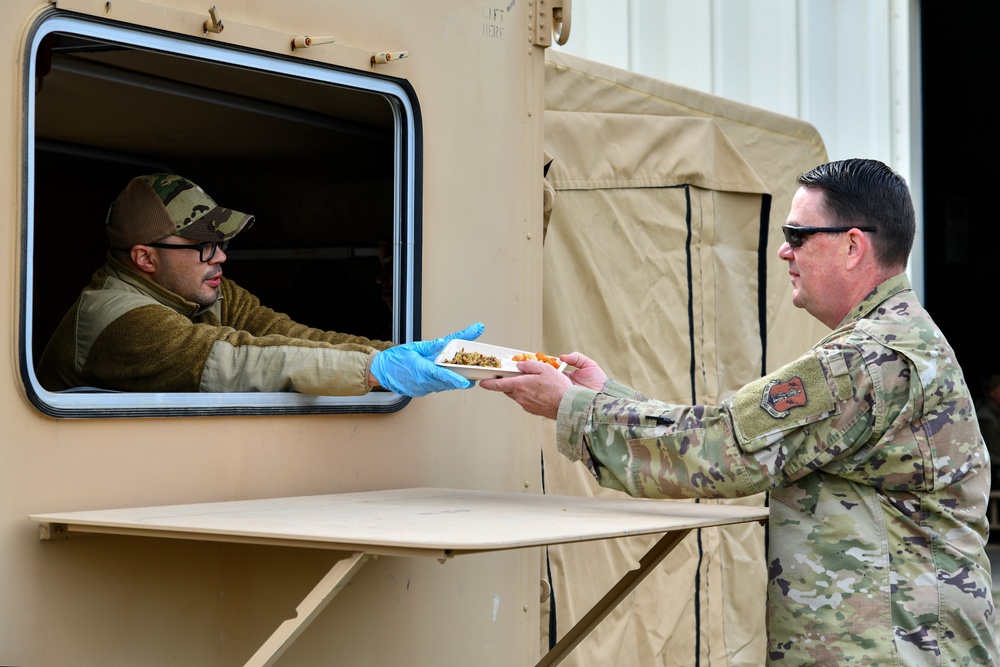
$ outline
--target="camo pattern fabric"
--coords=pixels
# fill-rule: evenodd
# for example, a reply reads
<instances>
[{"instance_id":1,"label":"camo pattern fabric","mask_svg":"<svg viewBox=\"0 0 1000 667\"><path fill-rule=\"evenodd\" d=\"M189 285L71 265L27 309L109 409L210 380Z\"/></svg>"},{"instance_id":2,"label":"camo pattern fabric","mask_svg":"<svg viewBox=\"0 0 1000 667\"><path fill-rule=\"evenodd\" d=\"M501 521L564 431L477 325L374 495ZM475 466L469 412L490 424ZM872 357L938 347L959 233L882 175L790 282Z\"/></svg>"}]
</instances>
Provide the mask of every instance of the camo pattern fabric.
<instances>
[{"instance_id":1,"label":"camo pattern fabric","mask_svg":"<svg viewBox=\"0 0 1000 667\"><path fill-rule=\"evenodd\" d=\"M213 241L221 241L231 238L241 231L245 222L252 222L252 216L221 207L200 187L186 178L170 174L152 174L141 178L147 181L162 202L177 228L174 233L194 240Z\"/></svg>"},{"instance_id":2,"label":"camo pattern fabric","mask_svg":"<svg viewBox=\"0 0 1000 667\"><path fill-rule=\"evenodd\" d=\"M641 498L727 498L770 492L767 622L769 666L829 665L992 665L997 660L990 564L985 549L988 532L989 457L977 423L971 395L951 347L915 297L904 274L880 284L834 331L800 359L742 388L720 407L676 405L653 400L611 380L601 393L573 386L563 398L557 422L558 448L568 458L585 462L601 484Z\"/></svg>"}]
</instances>

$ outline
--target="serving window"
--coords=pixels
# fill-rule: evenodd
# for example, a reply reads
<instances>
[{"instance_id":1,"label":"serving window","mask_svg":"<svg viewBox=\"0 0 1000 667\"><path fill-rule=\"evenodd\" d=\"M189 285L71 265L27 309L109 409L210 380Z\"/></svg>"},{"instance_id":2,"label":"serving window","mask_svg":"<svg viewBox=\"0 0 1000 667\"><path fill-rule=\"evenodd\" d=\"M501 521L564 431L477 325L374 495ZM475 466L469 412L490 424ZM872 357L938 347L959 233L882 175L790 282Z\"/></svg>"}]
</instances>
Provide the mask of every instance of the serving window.
<instances>
[{"instance_id":1,"label":"serving window","mask_svg":"<svg viewBox=\"0 0 1000 667\"><path fill-rule=\"evenodd\" d=\"M266 305L303 324L382 340L409 341L419 329L418 281L419 117L411 88L401 80L225 46L53 13L36 26L25 62L25 150L20 349L23 380L33 402L42 412L61 417L152 416L175 414L386 412L402 408L406 399L384 391L361 397L317 397L291 393L189 394L110 392L91 387L53 392L40 384L33 370L51 334L96 269L103 265L109 245L103 228L108 206L133 176L162 171L183 175L203 187L218 204L255 215L256 223L231 241L224 274L257 295Z\"/></svg>"}]
</instances>

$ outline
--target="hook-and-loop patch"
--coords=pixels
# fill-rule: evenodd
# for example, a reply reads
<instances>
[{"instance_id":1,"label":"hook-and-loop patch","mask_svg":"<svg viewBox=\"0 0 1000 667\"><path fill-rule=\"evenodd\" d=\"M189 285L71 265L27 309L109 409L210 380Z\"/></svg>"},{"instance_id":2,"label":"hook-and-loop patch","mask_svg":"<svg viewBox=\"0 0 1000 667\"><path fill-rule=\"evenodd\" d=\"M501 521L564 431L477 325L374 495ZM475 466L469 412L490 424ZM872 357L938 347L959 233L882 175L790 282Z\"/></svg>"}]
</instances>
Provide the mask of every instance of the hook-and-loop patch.
<instances>
[{"instance_id":1,"label":"hook-and-loop patch","mask_svg":"<svg viewBox=\"0 0 1000 667\"><path fill-rule=\"evenodd\" d=\"M730 402L738 438L746 450L753 451L754 441L766 435L788 430L819 420L834 411L836 406L833 393L829 385L821 362L817 354L809 353L772 373L748 384L734 394ZM766 442L761 442L758 446L763 447Z\"/></svg>"}]
</instances>

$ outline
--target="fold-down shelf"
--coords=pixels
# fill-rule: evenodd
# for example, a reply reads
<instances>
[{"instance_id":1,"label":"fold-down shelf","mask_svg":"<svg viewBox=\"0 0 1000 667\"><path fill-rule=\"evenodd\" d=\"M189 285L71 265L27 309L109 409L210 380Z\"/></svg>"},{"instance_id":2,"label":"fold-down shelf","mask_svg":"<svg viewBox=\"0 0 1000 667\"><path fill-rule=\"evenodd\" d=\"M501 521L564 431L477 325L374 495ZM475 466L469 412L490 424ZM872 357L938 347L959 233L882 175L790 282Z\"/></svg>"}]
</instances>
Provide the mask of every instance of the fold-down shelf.
<instances>
[{"instance_id":1,"label":"fold-down shelf","mask_svg":"<svg viewBox=\"0 0 1000 667\"><path fill-rule=\"evenodd\" d=\"M59 539L78 533L97 533L331 549L351 552L351 556L338 562L297 608L297 616L284 622L247 663L247 667L271 666L368 558L375 555L430 557L442 560L461 555L650 534L666 533L630 572L543 657L536 667L557 665L691 530L711 526L767 520L768 508L634 499L620 499L422 488L325 495L135 508L36 514L28 518L41 523L42 539Z\"/></svg>"}]
</instances>

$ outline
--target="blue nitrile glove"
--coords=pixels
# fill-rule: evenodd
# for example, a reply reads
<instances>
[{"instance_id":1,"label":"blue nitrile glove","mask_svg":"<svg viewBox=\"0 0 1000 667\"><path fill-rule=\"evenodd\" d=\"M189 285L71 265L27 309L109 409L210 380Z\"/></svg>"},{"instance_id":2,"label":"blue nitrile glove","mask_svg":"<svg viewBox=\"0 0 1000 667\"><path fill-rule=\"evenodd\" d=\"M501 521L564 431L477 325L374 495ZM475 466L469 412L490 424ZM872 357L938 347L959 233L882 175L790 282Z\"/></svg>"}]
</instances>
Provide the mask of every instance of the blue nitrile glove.
<instances>
[{"instance_id":1,"label":"blue nitrile glove","mask_svg":"<svg viewBox=\"0 0 1000 667\"><path fill-rule=\"evenodd\" d=\"M392 347L377 353L371 363L370 371L382 387L403 396L420 397L435 392L456 389L466 389L473 386L474 382L435 364L434 359L451 339L473 340L479 337L484 329L483 323L476 323L463 330L444 337L429 341L416 341Z\"/></svg>"}]
</instances>

